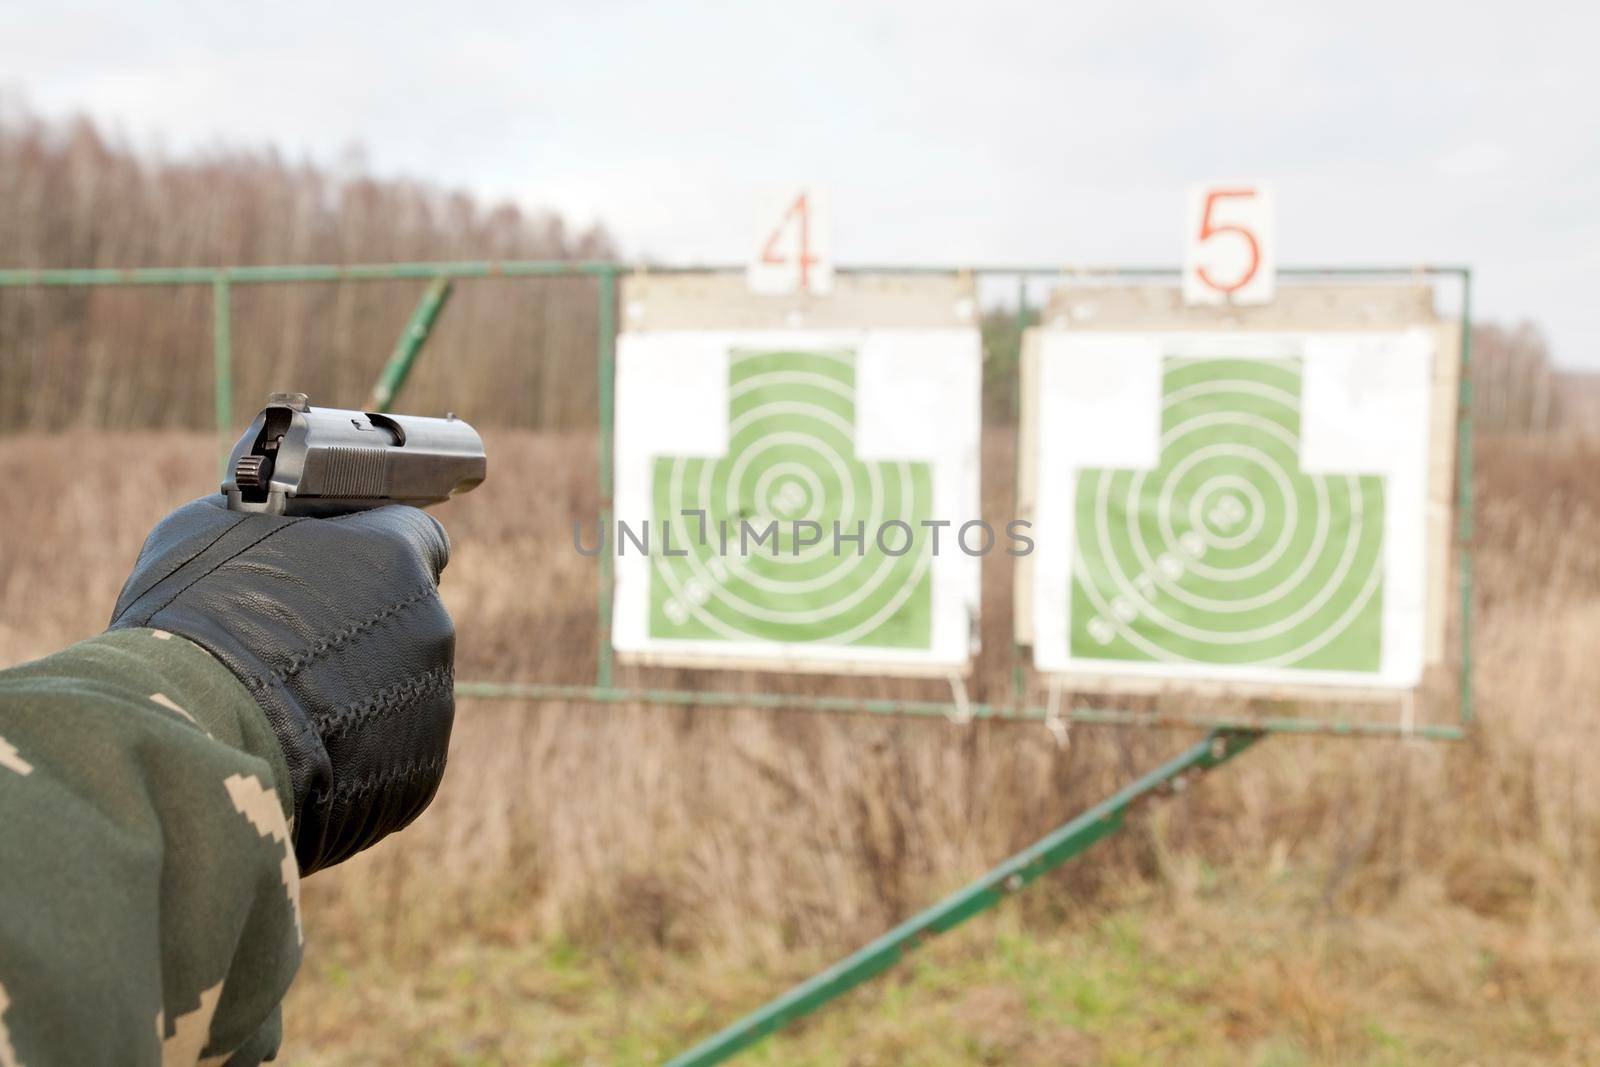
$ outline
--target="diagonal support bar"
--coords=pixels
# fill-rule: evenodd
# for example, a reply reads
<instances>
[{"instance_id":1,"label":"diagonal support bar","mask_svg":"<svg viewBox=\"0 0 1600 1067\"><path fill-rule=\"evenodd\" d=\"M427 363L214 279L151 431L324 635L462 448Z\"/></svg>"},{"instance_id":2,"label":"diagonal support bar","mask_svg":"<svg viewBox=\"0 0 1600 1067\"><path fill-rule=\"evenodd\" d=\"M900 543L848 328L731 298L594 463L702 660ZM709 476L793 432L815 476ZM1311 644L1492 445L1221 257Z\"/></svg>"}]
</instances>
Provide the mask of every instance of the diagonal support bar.
<instances>
[{"instance_id":1,"label":"diagonal support bar","mask_svg":"<svg viewBox=\"0 0 1600 1067\"><path fill-rule=\"evenodd\" d=\"M1126 814L1136 803L1152 795L1183 790L1191 776L1225 763L1266 735L1259 731L1223 729L1214 731L1201 741L990 870L986 874L837 963L800 984L691 1049L670 1060L666 1067L703 1067L724 1062L733 1055L893 966L928 938L947 931L995 905L1049 871L1122 828Z\"/></svg>"},{"instance_id":2,"label":"diagonal support bar","mask_svg":"<svg viewBox=\"0 0 1600 1067\"><path fill-rule=\"evenodd\" d=\"M220 457L219 466L224 478L227 474L227 464L232 445L232 398L231 291L227 278L219 277L212 282L213 298L213 375L215 424Z\"/></svg>"},{"instance_id":3,"label":"diagonal support bar","mask_svg":"<svg viewBox=\"0 0 1600 1067\"><path fill-rule=\"evenodd\" d=\"M453 289L453 283L449 278L439 277L430 284L421 298L372 390L368 403L368 411L388 412L406 383L415 361Z\"/></svg>"}]
</instances>

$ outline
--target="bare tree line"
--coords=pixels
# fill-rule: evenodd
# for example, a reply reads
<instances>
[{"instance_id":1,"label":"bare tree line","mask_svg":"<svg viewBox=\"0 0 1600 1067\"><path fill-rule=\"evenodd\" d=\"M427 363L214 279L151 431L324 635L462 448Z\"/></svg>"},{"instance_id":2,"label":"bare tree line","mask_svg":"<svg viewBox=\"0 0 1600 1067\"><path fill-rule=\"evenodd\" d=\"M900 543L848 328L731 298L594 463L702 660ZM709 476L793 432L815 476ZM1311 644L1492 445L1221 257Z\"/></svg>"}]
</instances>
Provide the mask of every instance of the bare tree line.
<instances>
[{"instance_id":1,"label":"bare tree line","mask_svg":"<svg viewBox=\"0 0 1600 1067\"><path fill-rule=\"evenodd\" d=\"M139 152L82 118L51 124L12 107L0 109L0 267L128 267L459 260L608 258L615 250L601 229L574 233L556 216L503 204L484 207L468 195L413 181L339 176L268 150L220 149L174 160ZM211 292L206 286L0 289L0 431L88 426L124 428L210 425L213 400ZM542 429L591 425L596 413L597 284L587 279L496 279L458 283L403 399L407 408L423 412L456 410L486 424ZM272 389L297 388L326 403L360 405L426 285L425 281L240 285L233 290L234 410L238 420ZM1536 324L1484 324L1474 327L1474 420L1484 432L1589 433L1600 430L1600 379L1555 370L1546 339ZM1017 334L1013 317L998 311L984 319L991 374L986 384L986 418L1010 422Z\"/></svg>"},{"instance_id":2,"label":"bare tree line","mask_svg":"<svg viewBox=\"0 0 1600 1067\"><path fill-rule=\"evenodd\" d=\"M1545 336L1535 323L1525 321L1509 326L1493 323L1474 324L1472 343L1473 414L1475 426L1487 432L1523 432L1546 433L1569 427L1575 413L1561 381L1565 376L1554 368Z\"/></svg>"},{"instance_id":3,"label":"bare tree line","mask_svg":"<svg viewBox=\"0 0 1600 1067\"><path fill-rule=\"evenodd\" d=\"M51 124L12 109L0 113L0 265L6 268L176 266L433 260L610 258L614 248L602 229L574 232L555 214L530 214L508 203L485 207L468 195L413 181L334 176L313 164L291 162L272 151L221 149L179 159L155 158L105 134L86 118ZM212 417L212 296L207 286L0 289L0 431L94 425L111 428L209 425ZM452 408L486 423L553 429L590 423L595 409L596 284L588 279L517 279L460 283L437 325L404 402L417 411ZM359 406L427 283L402 281L235 286L233 291L234 405L241 418L271 389L294 387L326 402Z\"/></svg>"}]
</instances>

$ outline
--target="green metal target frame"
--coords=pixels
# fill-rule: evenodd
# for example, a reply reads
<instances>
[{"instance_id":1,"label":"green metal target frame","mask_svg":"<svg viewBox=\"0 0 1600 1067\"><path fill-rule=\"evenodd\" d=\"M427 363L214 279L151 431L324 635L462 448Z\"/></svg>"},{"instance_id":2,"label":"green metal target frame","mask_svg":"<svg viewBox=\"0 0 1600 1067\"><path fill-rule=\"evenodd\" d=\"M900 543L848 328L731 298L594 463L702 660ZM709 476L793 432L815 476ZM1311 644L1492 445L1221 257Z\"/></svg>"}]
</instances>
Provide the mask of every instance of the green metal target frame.
<instances>
[{"instance_id":1,"label":"green metal target frame","mask_svg":"<svg viewBox=\"0 0 1600 1067\"><path fill-rule=\"evenodd\" d=\"M1322 280L1454 280L1459 284L1461 340L1457 428L1455 554L1457 595L1456 651L1458 714L1454 723L1311 719L1293 715L1217 716L1082 705L1054 710L1027 700L1026 669L1015 647L1011 700L957 702L701 689L667 689L617 686L611 636L614 566L610 553L599 553L597 667L592 685L462 680L456 684L459 695L488 699L552 700L606 704L792 708L841 713L1071 722L1091 724L1234 730L1371 737L1412 736L1438 740L1460 740L1473 719L1472 641L1472 569L1471 268L1463 266L1280 266L1278 275L1298 282ZM422 280L429 283L372 391L371 406L384 411L395 401L455 283L474 279L589 277L597 280L598 483L602 529L613 524L616 313L619 277L646 269L652 274L739 270L735 267L648 267L605 261L475 261L332 265L112 269L0 270L0 288L112 286L210 286L213 294L214 418L222 454L231 446L233 434L231 296L234 286L282 283ZM855 266L838 268L844 274L961 274L984 280L1013 279L1018 284L1018 329L1029 324L1029 282L1177 281L1182 275L1178 267L1142 266L1074 267L1002 266L977 267Z\"/></svg>"}]
</instances>

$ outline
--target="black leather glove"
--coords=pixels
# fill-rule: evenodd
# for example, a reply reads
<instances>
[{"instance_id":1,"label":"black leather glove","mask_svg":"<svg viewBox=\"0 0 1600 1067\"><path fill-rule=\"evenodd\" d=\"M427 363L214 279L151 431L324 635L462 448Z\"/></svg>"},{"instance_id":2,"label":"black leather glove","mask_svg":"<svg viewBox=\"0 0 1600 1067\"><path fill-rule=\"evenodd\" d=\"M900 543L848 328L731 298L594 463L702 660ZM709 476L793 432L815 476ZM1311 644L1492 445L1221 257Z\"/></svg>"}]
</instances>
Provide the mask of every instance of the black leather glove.
<instances>
[{"instance_id":1,"label":"black leather glove","mask_svg":"<svg viewBox=\"0 0 1600 1067\"><path fill-rule=\"evenodd\" d=\"M332 518L295 518L227 511L218 495L181 506L152 531L118 600L110 629L149 626L176 633L204 647L239 678L263 708L282 745L293 792L295 849L304 875L343 860L410 822L428 806L442 776L453 713L453 625L437 594L438 578L448 559L449 542L439 522L414 507L389 506Z\"/></svg>"}]
</instances>

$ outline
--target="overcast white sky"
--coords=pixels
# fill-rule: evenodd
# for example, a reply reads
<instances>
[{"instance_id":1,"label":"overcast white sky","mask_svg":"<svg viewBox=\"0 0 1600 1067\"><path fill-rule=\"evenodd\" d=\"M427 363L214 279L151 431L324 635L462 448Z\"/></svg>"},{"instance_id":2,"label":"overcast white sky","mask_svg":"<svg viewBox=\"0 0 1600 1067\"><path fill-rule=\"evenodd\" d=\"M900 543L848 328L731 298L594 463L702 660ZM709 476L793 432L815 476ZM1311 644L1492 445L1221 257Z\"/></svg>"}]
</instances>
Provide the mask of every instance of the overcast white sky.
<instances>
[{"instance_id":1,"label":"overcast white sky","mask_svg":"<svg viewBox=\"0 0 1600 1067\"><path fill-rule=\"evenodd\" d=\"M12 0L0 13L0 87L48 115L84 110L170 152L214 144L274 145L330 163L359 143L376 172L422 177L606 222L630 256L741 262L752 239L752 206L762 185L819 180L833 190L835 255L840 262L1174 263L1182 259L1183 191L1191 181L1245 176L1276 184L1280 263L1469 263L1477 268L1480 314L1543 323L1563 364L1600 368L1600 8L1593 4L1205 3L622 3L599 1L429 5L388 2L87 4Z\"/></svg>"}]
</instances>

